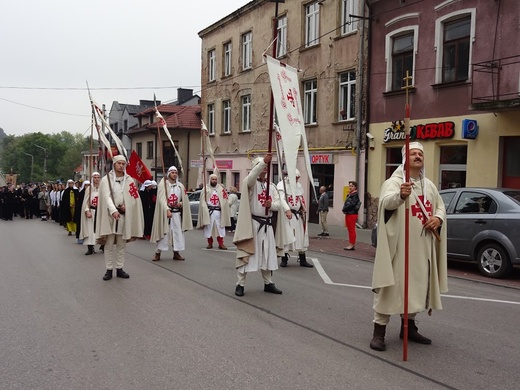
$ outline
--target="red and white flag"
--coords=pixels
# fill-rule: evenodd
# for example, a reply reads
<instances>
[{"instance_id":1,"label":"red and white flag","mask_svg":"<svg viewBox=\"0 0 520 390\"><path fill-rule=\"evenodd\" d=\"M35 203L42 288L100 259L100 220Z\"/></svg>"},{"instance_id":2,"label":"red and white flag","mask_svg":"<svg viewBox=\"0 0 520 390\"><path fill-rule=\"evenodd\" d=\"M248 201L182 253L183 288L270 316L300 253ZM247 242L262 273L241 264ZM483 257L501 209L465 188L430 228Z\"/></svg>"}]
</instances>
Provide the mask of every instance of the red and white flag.
<instances>
[{"instance_id":1,"label":"red and white flag","mask_svg":"<svg viewBox=\"0 0 520 390\"><path fill-rule=\"evenodd\" d=\"M266 57L271 85L281 137L281 142L283 149L289 182L291 187L292 193L296 193L296 168L299 148L301 144L303 149L306 169L310 183L314 182L311 168L302 110L297 70L291 66L283 64L279 61L267 55ZM316 197L315 190L313 195Z\"/></svg>"},{"instance_id":2,"label":"red and white flag","mask_svg":"<svg viewBox=\"0 0 520 390\"><path fill-rule=\"evenodd\" d=\"M140 183L144 183L144 181L149 180L153 177L149 170L139 157L135 150L132 150L130 157L129 162L126 168L126 173L135 179Z\"/></svg>"}]
</instances>

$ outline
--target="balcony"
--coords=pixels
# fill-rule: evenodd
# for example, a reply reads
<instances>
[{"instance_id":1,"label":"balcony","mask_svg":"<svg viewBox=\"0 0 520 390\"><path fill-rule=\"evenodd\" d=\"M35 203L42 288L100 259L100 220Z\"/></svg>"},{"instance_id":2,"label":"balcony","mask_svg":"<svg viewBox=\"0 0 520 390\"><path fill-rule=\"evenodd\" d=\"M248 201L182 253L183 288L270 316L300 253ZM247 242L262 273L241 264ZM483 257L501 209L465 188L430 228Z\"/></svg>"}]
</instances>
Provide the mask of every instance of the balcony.
<instances>
[{"instance_id":1,"label":"balcony","mask_svg":"<svg viewBox=\"0 0 520 390\"><path fill-rule=\"evenodd\" d=\"M472 75L471 110L480 111L505 111L520 110L520 55L508 57L473 64Z\"/></svg>"}]
</instances>

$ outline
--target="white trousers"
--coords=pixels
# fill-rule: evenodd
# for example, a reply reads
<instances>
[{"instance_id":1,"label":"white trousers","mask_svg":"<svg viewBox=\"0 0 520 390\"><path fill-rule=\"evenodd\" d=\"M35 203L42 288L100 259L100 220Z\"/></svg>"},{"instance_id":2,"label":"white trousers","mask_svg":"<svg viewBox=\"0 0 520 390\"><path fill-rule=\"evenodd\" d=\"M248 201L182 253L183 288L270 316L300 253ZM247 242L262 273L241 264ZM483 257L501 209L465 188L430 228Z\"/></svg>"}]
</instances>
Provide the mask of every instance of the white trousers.
<instances>
[{"instance_id":1,"label":"white trousers","mask_svg":"<svg viewBox=\"0 0 520 390\"><path fill-rule=\"evenodd\" d=\"M111 234L107 236L104 251L104 256L107 270L112 270L114 267L114 260L115 262L116 269L122 269L124 264L125 253L126 245L126 240L123 240L122 235Z\"/></svg>"},{"instance_id":2,"label":"white trousers","mask_svg":"<svg viewBox=\"0 0 520 390\"><path fill-rule=\"evenodd\" d=\"M204 225L203 231L205 238L209 238L212 237L212 232L214 224L215 225L217 232L218 230L218 234L221 238L226 236L226 232L225 227L221 227L221 222L220 224L221 216L221 211L216 210L212 210L214 211L210 214L210 224L205 226Z\"/></svg>"},{"instance_id":3,"label":"white trousers","mask_svg":"<svg viewBox=\"0 0 520 390\"><path fill-rule=\"evenodd\" d=\"M184 233L182 230L181 213L172 213L172 218L170 219L169 230L169 234L164 235L162 239L157 242L156 251L168 251L170 247L170 242L173 242L173 251L185 251L185 238Z\"/></svg>"},{"instance_id":4,"label":"white trousers","mask_svg":"<svg viewBox=\"0 0 520 390\"><path fill-rule=\"evenodd\" d=\"M264 282L264 284L271 284L272 282L272 272L268 270L261 270L262 277ZM238 279L237 285L244 286L245 286L246 277L247 273L243 272L237 271L237 275Z\"/></svg>"},{"instance_id":5,"label":"white trousers","mask_svg":"<svg viewBox=\"0 0 520 390\"><path fill-rule=\"evenodd\" d=\"M390 315L374 312L374 318L373 322L382 325L386 326L389 322L390 318ZM410 320L414 320L416 316L417 313L410 313L409 312L408 317Z\"/></svg>"}]
</instances>

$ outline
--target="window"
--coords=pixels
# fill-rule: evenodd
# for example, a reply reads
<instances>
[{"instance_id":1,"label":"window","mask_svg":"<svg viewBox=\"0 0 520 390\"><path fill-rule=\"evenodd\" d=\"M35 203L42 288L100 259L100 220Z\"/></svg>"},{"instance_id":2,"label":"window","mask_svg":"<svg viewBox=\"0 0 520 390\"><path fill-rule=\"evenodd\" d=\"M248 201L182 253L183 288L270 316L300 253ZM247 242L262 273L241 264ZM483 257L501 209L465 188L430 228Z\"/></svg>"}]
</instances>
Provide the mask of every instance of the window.
<instances>
[{"instance_id":1,"label":"window","mask_svg":"<svg viewBox=\"0 0 520 390\"><path fill-rule=\"evenodd\" d=\"M238 190L240 187L240 173L238 172L232 172L232 186L236 187Z\"/></svg>"},{"instance_id":2,"label":"window","mask_svg":"<svg viewBox=\"0 0 520 390\"><path fill-rule=\"evenodd\" d=\"M242 68L243 70L250 69L252 66L252 32L247 32L249 33L245 33L242 37Z\"/></svg>"},{"instance_id":3,"label":"window","mask_svg":"<svg viewBox=\"0 0 520 390\"><path fill-rule=\"evenodd\" d=\"M116 122L112 124L110 124L110 125L113 131L116 133L118 132L118 123Z\"/></svg>"},{"instance_id":4,"label":"window","mask_svg":"<svg viewBox=\"0 0 520 390\"><path fill-rule=\"evenodd\" d=\"M456 11L436 20L435 29L436 68L435 79L436 84L470 80L471 75L470 70L471 67L472 47L471 43L475 40L475 26L476 8Z\"/></svg>"},{"instance_id":5,"label":"window","mask_svg":"<svg viewBox=\"0 0 520 390\"><path fill-rule=\"evenodd\" d=\"M418 26L408 26L393 31L385 36L385 54L387 75L386 78L386 91L400 91L405 84L406 70L412 78L407 85L414 85L415 67L415 56L417 52L418 36Z\"/></svg>"},{"instance_id":6,"label":"window","mask_svg":"<svg viewBox=\"0 0 520 390\"><path fill-rule=\"evenodd\" d=\"M317 80L311 80L304 82L304 124L317 124Z\"/></svg>"},{"instance_id":7,"label":"window","mask_svg":"<svg viewBox=\"0 0 520 390\"><path fill-rule=\"evenodd\" d=\"M356 75L355 71L348 71L350 72L341 73L339 76L339 120L350 120L355 118L355 107L356 85Z\"/></svg>"},{"instance_id":8,"label":"window","mask_svg":"<svg viewBox=\"0 0 520 390\"><path fill-rule=\"evenodd\" d=\"M458 201L455 207L454 214L479 213L496 213L497 209L497 205L495 201L489 196L482 193L474 192L462 192Z\"/></svg>"},{"instance_id":9,"label":"window","mask_svg":"<svg viewBox=\"0 0 520 390\"><path fill-rule=\"evenodd\" d=\"M207 118L207 122L208 134L210 135L214 135L215 133L215 108L214 104L208 104L207 109L208 107Z\"/></svg>"},{"instance_id":10,"label":"window","mask_svg":"<svg viewBox=\"0 0 520 390\"><path fill-rule=\"evenodd\" d=\"M251 131L251 95L246 95L241 97L241 103L242 111L241 109L242 119L242 132L247 132Z\"/></svg>"},{"instance_id":11,"label":"window","mask_svg":"<svg viewBox=\"0 0 520 390\"><path fill-rule=\"evenodd\" d=\"M147 144L147 159L153 159L154 153L153 145L153 141L148 141Z\"/></svg>"},{"instance_id":12,"label":"window","mask_svg":"<svg viewBox=\"0 0 520 390\"><path fill-rule=\"evenodd\" d=\"M305 6L305 46L308 47L319 44L319 6L318 2L314 2Z\"/></svg>"},{"instance_id":13,"label":"window","mask_svg":"<svg viewBox=\"0 0 520 390\"><path fill-rule=\"evenodd\" d=\"M467 145L457 145L455 146L440 146L440 162L439 166L440 178L440 189L466 187L467 155Z\"/></svg>"},{"instance_id":14,"label":"window","mask_svg":"<svg viewBox=\"0 0 520 390\"><path fill-rule=\"evenodd\" d=\"M462 81L468 80L469 68L470 35L471 21L470 17L450 22L444 23L443 42L443 82Z\"/></svg>"},{"instance_id":15,"label":"window","mask_svg":"<svg viewBox=\"0 0 520 390\"><path fill-rule=\"evenodd\" d=\"M401 163L402 162L401 147L397 147L395 148L387 148L386 153L385 176L385 180L391 177L391 176L396 169Z\"/></svg>"},{"instance_id":16,"label":"window","mask_svg":"<svg viewBox=\"0 0 520 390\"><path fill-rule=\"evenodd\" d=\"M223 102L223 123L222 121L223 129L223 133L226 134L230 134L231 132L231 102L230 100L226 100L224 101Z\"/></svg>"},{"instance_id":17,"label":"window","mask_svg":"<svg viewBox=\"0 0 520 390\"><path fill-rule=\"evenodd\" d=\"M224 44L224 67L223 72L224 70L224 76L230 76L232 71L232 42L228 42Z\"/></svg>"},{"instance_id":18,"label":"window","mask_svg":"<svg viewBox=\"0 0 520 390\"><path fill-rule=\"evenodd\" d=\"M406 85L405 78L408 74L412 78L413 70L413 62L414 36L413 32L408 34L394 37L392 41L392 91L397 91L402 89ZM408 81L408 85L412 85L412 83Z\"/></svg>"},{"instance_id":19,"label":"window","mask_svg":"<svg viewBox=\"0 0 520 390\"><path fill-rule=\"evenodd\" d=\"M216 67L216 55L215 50L210 50L208 53L208 78L210 82L215 81Z\"/></svg>"},{"instance_id":20,"label":"window","mask_svg":"<svg viewBox=\"0 0 520 390\"><path fill-rule=\"evenodd\" d=\"M124 120L123 123L124 134L125 133L127 133L128 127L128 120Z\"/></svg>"},{"instance_id":21,"label":"window","mask_svg":"<svg viewBox=\"0 0 520 390\"><path fill-rule=\"evenodd\" d=\"M140 142L138 143L136 143L136 152L139 158L142 158L142 143Z\"/></svg>"},{"instance_id":22,"label":"window","mask_svg":"<svg viewBox=\"0 0 520 390\"><path fill-rule=\"evenodd\" d=\"M287 54L287 16L283 16L278 18L277 23L277 46L276 57L279 58Z\"/></svg>"},{"instance_id":23,"label":"window","mask_svg":"<svg viewBox=\"0 0 520 390\"><path fill-rule=\"evenodd\" d=\"M358 15L358 0L341 0L341 35L345 35L357 30L358 24L356 19L349 16L350 15Z\"/></svg>"}]
</instances>

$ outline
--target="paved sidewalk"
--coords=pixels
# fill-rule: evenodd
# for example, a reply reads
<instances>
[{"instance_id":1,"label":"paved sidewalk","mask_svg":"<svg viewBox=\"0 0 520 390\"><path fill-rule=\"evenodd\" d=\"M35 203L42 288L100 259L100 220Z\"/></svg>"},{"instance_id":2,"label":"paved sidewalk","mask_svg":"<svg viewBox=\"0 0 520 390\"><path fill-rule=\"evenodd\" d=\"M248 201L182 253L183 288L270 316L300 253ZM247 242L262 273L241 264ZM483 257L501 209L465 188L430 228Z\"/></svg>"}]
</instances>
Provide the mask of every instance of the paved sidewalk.
<instances>
[{"instance_id":1,"label":"paved sidewalk","mask_svg":"<svg viewBox=\"0 0 520 390\"><path fill-rule=\"evenodd\" d=\"M371 244L371 229L356 229L357 237L354 251L346 251L342 249L348 245L348 233L345 227L335 226L329 226L329 232L330 236L326 237L319 237L318 234L321 233L321 225L310 223L309 225L309 250L312 251L347 257L356 259L373 261L375 256L375 249Z\"/></svg>"}]
</instances>

